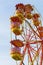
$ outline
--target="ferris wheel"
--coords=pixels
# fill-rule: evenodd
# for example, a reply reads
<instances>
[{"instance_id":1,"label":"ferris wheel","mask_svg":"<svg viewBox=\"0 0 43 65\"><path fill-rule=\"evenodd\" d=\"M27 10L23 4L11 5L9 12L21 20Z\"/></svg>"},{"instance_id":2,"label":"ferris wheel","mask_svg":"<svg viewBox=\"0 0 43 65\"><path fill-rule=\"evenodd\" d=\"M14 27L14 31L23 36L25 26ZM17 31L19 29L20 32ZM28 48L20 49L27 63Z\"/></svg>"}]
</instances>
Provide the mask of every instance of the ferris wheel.
<instances>
[{"instance_id":1,"label":"ferris wheel","mask_svg":"<svg viewBox=\"0 0 43 65\"><path fill-rule=\"evenodd\" d=\"M15 16L14 14L11 18L10 16L10 24L11 34L11 38L10 42L11 46L11 50L10 54L13 59L15 60L17 65L27 65L24 63L27 63L29 65L35 65L36 62L36 65L42 65L43 63L43 28L42 23L41 16L38 12L36 8L30 4L27 4L25 5L21 3L20 3L16 5L16 7ZM26 58L28 58L27 61L28 62L25 62Z\"/></svg>"}]
</instances>

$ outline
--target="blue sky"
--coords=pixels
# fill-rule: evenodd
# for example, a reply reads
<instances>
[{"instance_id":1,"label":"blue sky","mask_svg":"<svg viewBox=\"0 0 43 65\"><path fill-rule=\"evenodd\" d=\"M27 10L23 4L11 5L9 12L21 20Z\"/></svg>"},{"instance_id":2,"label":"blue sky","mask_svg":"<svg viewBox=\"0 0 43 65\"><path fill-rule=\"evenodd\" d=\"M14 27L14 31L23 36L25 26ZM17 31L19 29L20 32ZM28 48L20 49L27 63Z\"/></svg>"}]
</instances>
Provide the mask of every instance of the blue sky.
<instances>
[{"instance_id":1,"label":"blue sky","mask_svg":"<svg viewBox=\"0 0 43 65\"><path fill-rule=\"evenodd\" d=\"M0 65L16 65L14 60L11 58L9 53L10 51L10 42L9 44L10 40L10 19L9 21L10 16L12 16L13 15L15 10L15 6L17 3L21 3L28 4L28 3L34 5L38 10L42 16L43 19L43 0L0 0Z\"/></svg>"}]
</instances>

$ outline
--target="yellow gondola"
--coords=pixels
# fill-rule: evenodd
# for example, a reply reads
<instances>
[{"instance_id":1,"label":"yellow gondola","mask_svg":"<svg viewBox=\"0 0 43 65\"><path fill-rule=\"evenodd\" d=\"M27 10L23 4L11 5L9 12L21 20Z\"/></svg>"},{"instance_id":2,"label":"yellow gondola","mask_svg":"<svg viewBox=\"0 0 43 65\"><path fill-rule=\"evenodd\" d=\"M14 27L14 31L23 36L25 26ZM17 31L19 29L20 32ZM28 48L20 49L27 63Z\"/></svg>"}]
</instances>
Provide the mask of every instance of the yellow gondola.
<instances>
[{"instance_id":1,"label":"yellow gondola","mask_svg":"<svg viewBox=\"0 0 43 65\"><path fill-rule=\"evenodd\" d=\"M40 22L37 20L33 20L33 24L36 26L39 26Z\"/></svg>"},{"instance_id":2,"label":"yellow gondola","mask_svg":"<svg viewBox=\"0 0 43 65\"><path fill-rule=\"evenodd\" d=\"M13 27L15 28L11 28L11 31L16 35L20 35L22 32L23 31L19 29L21 28Z\"/></svg>"},{"instance_id":3,"label":"yellow gondola","mask_svg":"<svg viewBox=\"0 0 43 65\"><path fill-rule=\"evenodd\" d=\"M11 57L15 60L18 61L22 60L23 58L23 54L22 54L19 52L10 52Z\"/></svg>"},{"instance_id":4,"label":"yellow gondola","mask_svg":"<svg viewBox=\"0 0 43 65\"><path fill-rule=\"evenodd\" d=\"M28 12L25 12L25 18L30 19L32 18L32 14Z\"/></svg>"},{"instance_id":5,"label":"yellow gondola","mask_svg":"<svg viewBox=\"0 0 43 65\"><path fill-rule=\"evenodd\" d=\"M16 11L16 17L17 15L20 19L24 20L25 18L24 19L24 14L23 14L18 11Z\"/></svg>"}]
</instances>

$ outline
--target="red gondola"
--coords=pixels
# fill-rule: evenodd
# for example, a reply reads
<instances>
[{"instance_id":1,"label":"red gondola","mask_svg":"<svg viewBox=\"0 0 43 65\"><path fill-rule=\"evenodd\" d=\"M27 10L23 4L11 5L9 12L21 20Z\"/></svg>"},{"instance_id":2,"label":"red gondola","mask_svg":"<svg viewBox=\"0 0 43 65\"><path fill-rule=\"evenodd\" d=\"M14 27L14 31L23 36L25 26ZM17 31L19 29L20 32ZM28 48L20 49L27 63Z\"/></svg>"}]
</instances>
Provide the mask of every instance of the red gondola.
<instances>
[{"instance_id":1,"label":"red gondola","mask_svg":"<svg viewBox=\"0 0 43 65\"><path fill-rule=\"evenodd\" d=\"M43 27L41 25L39 28L38 26L38 31L41 38L43 37Z\"/></svg>"},{"instance_id":2,"label":"red gondola","mask_svg":"<svg viewBox=\"0 0 43 65\"><path fill-rule=\"evenodd\" d=\"M11 22L17 22L21 24L23 22L22 19L21 19L17 16L13 16L10 18Z\"/></svg>"},{"instance_id":3,"label":"red gondola","mask_svg":"<svg viewBox=\"0 0 43 65\"><path fill-rule=\"evenodd\" d=\"M24 45L22 41L20 40L12 40L10 43L15 46L19 47L23 47Z\"/></svg>"},{"instance_id":4,"label":"red gondola","mask_svg":"<svg viewBox=\"0 0 43 65\"><path fill-rule=\"evenodd\" d=\"M33 12L33 6L32 8L31 4L27 4L26 6L25 4L25 12L27 12L31 13L32 10Z\"/></svg>"}]
</instances>

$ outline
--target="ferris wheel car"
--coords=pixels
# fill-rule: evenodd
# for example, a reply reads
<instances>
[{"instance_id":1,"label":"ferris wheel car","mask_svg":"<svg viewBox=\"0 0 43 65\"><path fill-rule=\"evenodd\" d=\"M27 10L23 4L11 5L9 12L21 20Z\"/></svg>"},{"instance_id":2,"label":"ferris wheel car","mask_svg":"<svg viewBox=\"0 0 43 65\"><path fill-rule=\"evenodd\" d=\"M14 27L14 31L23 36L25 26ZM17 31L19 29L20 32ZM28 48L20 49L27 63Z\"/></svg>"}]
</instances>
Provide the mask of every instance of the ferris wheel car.
<instances>
[{"instance_id":1,"label":"ferris wheel car","mask_svg":"<svg viewBox=\"0 0 43 65\"><path fill-rule=\"evenodd\" d=\"M25 7L25 12L27 12L31 13L32 10L33 12L33 6L32 8L31 4L26 4Z\"/></svg>"},{"instance_id":2,"label":"ferris wheel car","mask_svg":"<svg viewBox=\"0 0 43 65\"><path fill-rule=\"evenodd\" d=\"M20 13L24 13L24 8L25 8L24 4L20 3L16 5L16 11L17 9Z\"/></svg>"},{"instance_id":3,"label":"ferris wheel car","mask_svg":"<svg viewBox=\"0 0 43 65\"><path fill-rule=\"evenodd\" d=\"M18 11L16 11L16 15L21 19L24 20L25 18L24 19L24 14L23 14Z\"/></svg>"},{"instance_id":4,"label":"ferris wheel car","mask_svg":"<svg viewBox=\"0 0 43 65\"><path fill-rule=\"evenodd\" d=\"M22 41L20 40L11 40L11 42L10 43L15 46L18 47L23 47L24 45Z\"/></svg>"},{"instance_id":5,"label":"ferris wheel car","mask_svg":"<svg viewBox=\"0 0 43 65\"><path fill-rule=\"evenodd\" d=\"M39 26L40 22L39 20L33 20L33 24L36 26Z\"/></svg>"},{"instance_id":6,"label":"ferris wheel car","mask_svg":"<svg viewBox=\"0 0 43 65\"><path fill-rule=\"evenodd\" d=\"M21 24L22 24L23 20L22 22L22 18L21 20L18 16L13 16L11 17L10 18L11 22L17 22Z\"/></svg>"},{"instance_id":7,"label":"ferris wheel car","mask_svg":"<svg viewBox=\"0 0 43 65\"><path fill-rule=\"evenodd\" d=\"M22 32L23 31L19 29L21 28L13 27L15 28L11 28L11 31L16 35L20 35Z\"/></svg>"},{"instance_id":8,"label":"ferris wheel car","mask_svg":"<svg viewBox=\"0 0 43 65\"><path fill-rule=\"evenodd\" d=\"M19 53L21 52L15 52L17 51L13 52L15 51L11 52L10 53L11 56L14 60L19 61L23 59L23 54Z\"/></svg>"},{"instance_id":9,"label":"ferris wheel car","mask_svg":"<svg viewBox=\"0 0 43 65\"><path fill-rule=\"evenodd\" d=\"M37 19L41 16L39 14L35 13L34 15L33 13L33 18L36 19Z\"/></svg>"},{"instance_id":10,"label":"ferris wheel car","mask_svg":"<svg viewBox=\"0 0 43 65\"><path fill-rule=\"evenodd\" d=\"M25 12L25 16L24 14L25 18L30 19L32 18L32 14L28 12Z\"/></svg>"},{"instance_id":11,"label":"ferris wheel car","mask_svg":"<svg viewBox=\"0 0 43 65\"><path fill-rule=\"evenodd\" d=\"M38 29L39 34L42 39L43 36L43 27L41 26L40 26L36 29Z\"/></svg>"}]
</instances>

